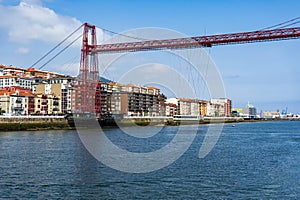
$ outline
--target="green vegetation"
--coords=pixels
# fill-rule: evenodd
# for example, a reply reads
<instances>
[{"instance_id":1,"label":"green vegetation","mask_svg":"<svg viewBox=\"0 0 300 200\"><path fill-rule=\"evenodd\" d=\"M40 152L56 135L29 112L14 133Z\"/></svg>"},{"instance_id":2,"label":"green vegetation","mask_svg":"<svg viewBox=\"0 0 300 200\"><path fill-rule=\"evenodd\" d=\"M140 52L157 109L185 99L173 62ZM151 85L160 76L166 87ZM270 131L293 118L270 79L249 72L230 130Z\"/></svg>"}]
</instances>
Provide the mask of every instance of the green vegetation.
<instances>
[{"instance_id":1,"label":"green vegetation","mask_svg":"<svg viewBox=\"0 0 300 200\"><path fill-rule=\"evenodd\" d=\"M55 122L53 123L0 123L0 131L14 131L37 130L47 130L64 129L69 129L71 128L67 123L63 122Z\"/></svg>"}]
</instances>

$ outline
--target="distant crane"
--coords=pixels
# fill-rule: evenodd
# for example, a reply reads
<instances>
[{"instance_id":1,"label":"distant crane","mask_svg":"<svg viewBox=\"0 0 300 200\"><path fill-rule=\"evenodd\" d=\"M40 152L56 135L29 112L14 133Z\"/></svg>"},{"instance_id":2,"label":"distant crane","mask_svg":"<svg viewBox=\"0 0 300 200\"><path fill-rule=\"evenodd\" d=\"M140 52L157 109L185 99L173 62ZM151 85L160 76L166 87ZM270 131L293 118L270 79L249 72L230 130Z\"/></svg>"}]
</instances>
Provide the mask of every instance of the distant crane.
<instances>
[{"instance_id":1,"label":"distant crane","mask_svg":"<svg viewBox=\"0 0 300 200\"><path fill-rule=\"evenodd\" d=\"M300 37L300 27L290 28L283 28L268 30L261 30L257 31L214 35L208 36L201 36L181 38L157 40L153 40L134 42L128 42L108 44L97 44L96 33L96 26L84 23L83 39L82 43L81 54L80 69L78 79L78 88L76 94L76 100L77 110L84 113L95 113L102 108L95 106L95 90L97 85L99 72L97 54L102 53L127 52L157 50L170 49L176 49L195 48L210 47L220 45L238 44L280 40L296 39ZM89 39L91 38L90 44L88 39ZM91 34L89 38L89 32Z\"/></svg>"}]
</instances>

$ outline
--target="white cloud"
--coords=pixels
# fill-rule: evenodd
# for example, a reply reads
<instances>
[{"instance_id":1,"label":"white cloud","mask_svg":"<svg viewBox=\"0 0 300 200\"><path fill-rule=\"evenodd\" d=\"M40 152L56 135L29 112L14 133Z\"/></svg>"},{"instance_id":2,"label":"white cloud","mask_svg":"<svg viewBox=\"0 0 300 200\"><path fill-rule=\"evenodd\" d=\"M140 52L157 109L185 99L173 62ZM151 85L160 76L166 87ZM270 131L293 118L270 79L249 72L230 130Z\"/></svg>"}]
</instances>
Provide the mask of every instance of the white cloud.
<instances>
[{"instance_id":1,"label":"white cloud","mask_svg":"<svg viewBox=\"0 0 300 200\"><path fill-rule=\"evenodd\" d=\"M37 0L22 0L19 5L15 6L0 6L0 19L6 19L4 20L0 20L0 27L4 27L8 30L9 40L18 43L28 43L35 40L38 41L51 42L55 43L59 42L82 24L83 23L75 18L70 17L57 14L56 12L48 8L42 6L41 1ZM80 33L80 30L77 35L77 37Z\"/></svg>"},{"instance_id":2,"label":"white cloud","mask_svg":"<svg viewBox=\"0 0 300 200\"><path fill-rule=\"evenodd\" d=\"M16 52L16 53L21 54L28 54L30 50L27 48L21 47L17 49Z\"/></svg>"},{"instance_id":3,"label":"white cloud","mask_svg":"<svg viewBox=\"0 0 300 200\"><path fill-rule=\"evenodd\" d=\"M41 5L42 5L42 4L41 0L21 0L24 2L28 4Z\"/></svg>"}]
</instances>

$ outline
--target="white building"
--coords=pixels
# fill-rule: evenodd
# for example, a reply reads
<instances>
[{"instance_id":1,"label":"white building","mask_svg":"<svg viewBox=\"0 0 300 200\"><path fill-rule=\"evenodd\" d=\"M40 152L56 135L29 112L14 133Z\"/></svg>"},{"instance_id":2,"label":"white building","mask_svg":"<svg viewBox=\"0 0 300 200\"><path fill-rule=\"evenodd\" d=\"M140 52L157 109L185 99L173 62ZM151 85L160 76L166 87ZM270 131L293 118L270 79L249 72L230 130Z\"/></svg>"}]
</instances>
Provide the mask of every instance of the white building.
<instances>
[{"instance_id":1,"label":"white building","mask_svg":"<svg viewBox=\"0 0 300 200\"><path fill-rule=\"evenodd\" d=\"M19 87L11 87L9 88L1 89L0 92L0 110L9 115L26 115L30 114L34 112L34 96L31 92L30 90L21 88Z\"/></svg>"},{"instance_id":2,"label":"white building","mask_svg":"<svg viewBox=\"0 0 300 200\"><path fill-rule=\"evenodd\" d=\"M207 105L207 116L212 117L216 117L225 116L224 108L224 104L223 103L219 103L213 102L215 103L209 102Z\"/></svg>"},{"instance_id":3,"label":"white building","mask_svg":"<svg viewBox=\"0 0 300 200\"><path fill-rule=\"evenodd\" d=\"M264 116L263 114L264 118L270 118L275 119L276 118L280 118L280 112L278 111L268 111L264 112Z\"/></svg>"},{"instance_id":4,"label":"white building","mask_svg":"<svg viewBox=\"0 0 300 200\"><path fill-rule=\"evenodd\" d=\"M28 100L29 99L24 96L15 95L11 95L10 98L10 104L9 109L10 107L10 112L13 115L24 115L28 113L27 104Z\"/></svg>"},{"instance_id":5,"label":"white building","mask_svg":"<svg viewBox=\"0 0 300 200\"><path fill-rule=\"evenodd\" d=\"M0 89L5 88L7 88L13 86L18 86L27 89L32 89L32 86L34 82L34 79L32 78L23 77L13 76L6 75L4 76L0 76Z\"/></svg>"},{"instance_id":6,"label":"white building","mask_svg":"<svg viewBox=\"0 0 300 200\"><path fill-rule=\"evenodd\" d=\"M181 98L168 98L170 99L166 99L166 105L170 104L170 105L174 104L177 105L177 109L176 111L178 115L182 115L199 116L200 114L200 107L199 100L195 99ZM167 115L171 113L166 113ZM167 107L166 109L168 109Z\"/></svg>"},{"instance_id":7,"label":"white building","mask_svg":"<svg viewBox=\"0 0 300 200\"><path fill-rule=\"evenodd\" d=\"M217 99L211 99L211 102L212 104L216 104L215 108L217 109L218 116L222 116L223 118L223 116L230 117L231 115L231 109L232 105L231 105L232 103L230 99L226 98L219 98Z\"/></svg>"}]
</instances>

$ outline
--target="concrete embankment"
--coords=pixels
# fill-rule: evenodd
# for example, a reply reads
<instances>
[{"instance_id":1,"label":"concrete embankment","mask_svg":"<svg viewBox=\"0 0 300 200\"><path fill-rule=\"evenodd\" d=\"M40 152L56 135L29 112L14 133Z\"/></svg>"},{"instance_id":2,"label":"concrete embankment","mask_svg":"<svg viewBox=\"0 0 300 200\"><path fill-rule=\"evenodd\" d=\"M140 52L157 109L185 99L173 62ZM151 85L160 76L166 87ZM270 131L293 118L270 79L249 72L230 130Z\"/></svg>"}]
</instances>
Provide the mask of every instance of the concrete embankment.
<instances>
[{"instance_id":1,"label":"concrete embankment","mask_svg":"<svg viewBox=\"0 0 300 200\"><path fill-rule=\"evenodd\" d=\"M63 116L0 116L0 131L8 131L31 130L47 130L70 129L75 129L75 125L73 118L66 118ZM246 122L250 122L265 121L263 120L254 120L252 119L246 120L242 118L234 117L205 117L201 120L186 120L179 121L172 118L161 117L153 118L141 117L143 118L136 117L134 118L128 118L116 120L100 120L98 121L101 126L110 126L114 127L121 126L165 126L163 125L169 126L188 125L218 123L227 123ZM82 120L78 119L76 125L76 127L80 127L82 128L90 126L90 120L94 121L97 119L86 119Z\"/></svg>"},{"instance_id":2,"label":"concrete embankment","mask_svg":"<svg viewBox=\"0 0 300 200\"><path fill-rule=\"evenodd\" d=\"M45 130L64 129L72 129L72 128L69 124L67 118L66 120L64 116L1 116L0 119L0 131L8 131L29 130Z\"/></svg>"},{"instance_id":3,"label":"concrete embankment","mask_svg":"<svg viewBox=\"0 0 300 200\"><path fill-rule=\"evenodd\" d=\"M110 125L115 126L113 125L124 126L131 126L136 125L140 126L157 125L165 125L170 126L187 125L205 124L216 123L230 123L243 122L244 120L243 118L233 117L204 117L204 119L200 120L174 120L173 118L167 117L163 117L159 118L159 117L154 118L148 117L150 118L144 117L129 117L131 118L126 118L118 120L116 122L113 120L105 120L100 122L101 125L105 126Z\"/></svg>"},{"instance_id":4,"label":"concrete embankment","mask_svg":"<svg viewBox=\"0 0 300 200\"><path fill-rule=\"evenodd\" d=\"M181 120L183 121L178 120L168 119L166 123L166 125L180 125L197 124L207 124L224 123L231 123L244 122L244 120L243 118L235 117L204 117L203 119L198 121L194 120Z\"/></svg>"}]
</instances>

